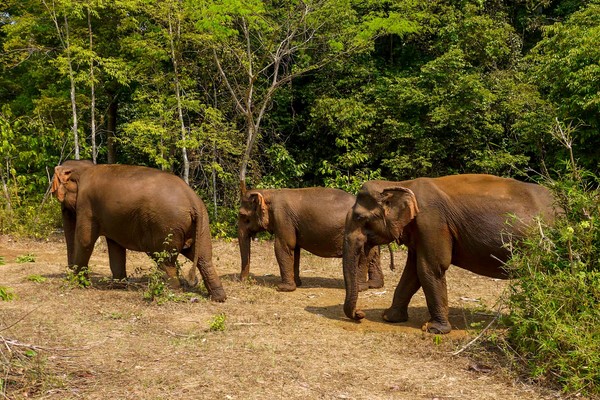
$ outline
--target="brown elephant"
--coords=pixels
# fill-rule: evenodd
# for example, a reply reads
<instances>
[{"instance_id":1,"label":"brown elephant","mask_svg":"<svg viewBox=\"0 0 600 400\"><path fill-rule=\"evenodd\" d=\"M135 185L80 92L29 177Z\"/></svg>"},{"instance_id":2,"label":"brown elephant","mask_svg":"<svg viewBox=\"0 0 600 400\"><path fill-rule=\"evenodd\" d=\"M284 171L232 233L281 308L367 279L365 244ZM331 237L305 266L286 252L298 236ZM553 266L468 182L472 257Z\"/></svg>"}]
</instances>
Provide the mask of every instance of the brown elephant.
<instances>
[{"instance_id":1,"label":"brown elephant","mask_svg":"<svg viewBox=\"0 0 600 400\"><path fill-rule=\"evenodd\" d=\"M433 178L421 178L401 182L381 181L370 181L365 183L358 194L356 202L347 216L345 228L343 266L346 291L344 311L348 318L359 320L365 317L364 312L356 308L357 298L357 284L356 273L362 253L372 246L396 241L408 247L407 263L395 292L392 304L383 314L384 321L401 322L408 320L408 304L413 296L422 286L431 320L422 327L431 333L447 333L452 329L448 319L448 298L445 274L451 264L488 277L508 278L502 264L511 255L504 245L511 237L518 238L537 215L551 220L554 216L552 195L544 186L489 175L467 174Z\"/></svg>"},{"instance_id":2,"label":"brown elephant","mask_svg":"<svg viewBox=\"0 0 600 400\"><path fill-rule=\"evenodd\" d=\"M99 236L106 236L110 267L114 279L126 278L126 249L145 252L151 255L157 252L169 252L173 256L164 260L161 266L173 286L179 283L175 261L179 253L190 259L199 270L212 300L222 302L227 297L212 263L212 247L207 210L202 200L185 182L175 175L147 167L124 165L96 165L89 161L70 160L56 167L51 190L61 204L67 249L68 265L78 271L87 266L95 244Z\"/></svg>"},{"instance_id":3,"label":"brown elephant","mask_svg":"<svg viewBox=\"0 0 600 400\"><path fill-rule=\"evenodd\" d=\"M249 275L251 238L257 233L265 230L275 235L274 244L276 258L279 265L282 281L278 286L279 291L292 291L302 284L299 274L300 249L304 249L320 257L341 257L343 253L343 237L346 214L355 202L355 196L338 189L317 187L296 189L249 190L242 198L238 221L238 238L241 256L241 278L246 279ZM380 267L379 249L376 245L360 262L362 276L361 289L372 288L379 288L383 286L383 274Z\"/></svg>"}]
</instances>

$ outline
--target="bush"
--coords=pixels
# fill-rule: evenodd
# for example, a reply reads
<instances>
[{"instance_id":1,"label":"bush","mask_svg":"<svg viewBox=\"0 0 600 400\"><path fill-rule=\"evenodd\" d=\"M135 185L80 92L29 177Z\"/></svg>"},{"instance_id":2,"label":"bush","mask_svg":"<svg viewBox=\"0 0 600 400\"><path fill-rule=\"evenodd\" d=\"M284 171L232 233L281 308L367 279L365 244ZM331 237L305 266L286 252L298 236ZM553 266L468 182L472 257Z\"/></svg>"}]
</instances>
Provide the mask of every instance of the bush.
<instances>
[{"instance_id":1,"label":"bush","mask_svg":"<svg viewBox=\"0 0 600 400\"><path fill-rule=\"evenodd\" d=\"M551 185L558 204L564 210L551 227L540 223L532 233L516 250L508 265L514 277L508 302L510 307L508 341L524 363L527 371L533 378L559 384L565 392L577 392L587 395L600 395L600 212L599 193L597 189L598 178L590 174L575 170L570 176Z\"/></svg>"}]
</instances>

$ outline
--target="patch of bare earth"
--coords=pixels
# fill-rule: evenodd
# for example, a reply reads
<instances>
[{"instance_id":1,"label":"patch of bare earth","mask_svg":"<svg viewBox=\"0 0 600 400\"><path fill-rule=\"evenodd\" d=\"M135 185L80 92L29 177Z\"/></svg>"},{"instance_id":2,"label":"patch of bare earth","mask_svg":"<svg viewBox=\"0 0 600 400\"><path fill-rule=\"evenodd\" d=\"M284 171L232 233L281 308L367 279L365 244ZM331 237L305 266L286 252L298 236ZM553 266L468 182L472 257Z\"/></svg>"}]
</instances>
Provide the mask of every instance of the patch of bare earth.
<instances>
[{"instance_id":1,"label":"patch of bare earth","mask_svg":"<svg viewBox=\"0 0 600 400\"><path fill-rule=\"evenodd\" d=\"M37 346L36 367L28 371L20 363L6 364L11 355L9 345L2 348L3 371L1 392L6 398L95 399L480 399L541 399L558 398L556 394L518 382L501 367L473 368L473 361L464 354L451 355L477 334L470 326L486 324L507 283L475 275L454 267L447 273L453 332L436 341L434 335L421 333L420 326L428 316L422 291L416 295L410 307L411 322L399 324L384 323L380 313L389 306L404 263L405 253L395 252L397 269L394 273L388 269L389 252L382 252L386 287L361 293L358 302L368 317L358 324L344 317L342 307L344 293L340 259L323 259L303 252L301 260L302 287L291 293L278 293L274 286L279 280L279 272L270 242L254 242L251 266L254 283L242 283L237 280L240 266L237 242L213 241L213 258L228 295L226 303L213 303L200 296L198 301L171 302L161 305L143 299L143 280L139 271L152 267L151 259L140 253L128 252L128 272L136 283L126 288L112 288L100 279L111 277L104 240L99 241L91 261L93 288L73 290L65 285L66 247L62 239L41 242L0 236L0 256L4 257L5 265L0 266L0 284L12 288L17 299L0 303L0 334L4 339ZM210 320L222 312L226 317L226 330L209 331ZM35 262L17 263L16 257L30 253L35 254ZM47 279L39 284L27 278L38 274Z\"/></svg>"}]
</instances>

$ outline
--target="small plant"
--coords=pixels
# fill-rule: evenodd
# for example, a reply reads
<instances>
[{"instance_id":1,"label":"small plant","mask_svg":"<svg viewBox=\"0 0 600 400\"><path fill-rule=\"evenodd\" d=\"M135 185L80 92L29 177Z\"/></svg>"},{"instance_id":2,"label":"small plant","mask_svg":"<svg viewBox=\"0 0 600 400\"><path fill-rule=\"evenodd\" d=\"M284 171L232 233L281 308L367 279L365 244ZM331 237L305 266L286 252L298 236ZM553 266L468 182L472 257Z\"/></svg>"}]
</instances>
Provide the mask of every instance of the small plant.
<instances>
[{"instance_id":1,"label":"small plant","mask_svg":"<svg viewBox=\"0 0 600 400\"><path fill-rule=\"evenodd\" d=\"M35 262L35 256L33 253L29 253L27 254L18 256L16 259L17 264L18 263L22 263Z\"/></svg>"},{"instance_id":2,"label":"small plant","mask_svg":"<svg viewBox=\"0 0 600 400\"><path fill-rule=\"evenodd\" d=\"M0 256L0 265L5 265L5 258L2 256Z\"/></svg>"},{"instance_id":3,"label":"small plant","mask_svg":"<svg viewBox=\"0 0 600 400\"><path fill-rule=\"evenodd\" d=\"M165 274L160 270L159 266L165 263L165 261L169 261L175 258L175 266L177 269L177 275L178 277L181 266L175 257L180 253L175 249L170 250L172 251L166 250L152 253L152 258L155 264L149 275L147 288L143 295L144 299L151 301L157 301L158 305L168 301L177 301L181 298L175 294L165 282L164 279ZM163 242L164 248L168 248L172 240L172 234L169 234Z\"/></svg>"},{"instance_id":4,"label":"small plant","mask_svg":"<svg viewBox=\"0 0 600 400\"><path fill-rule=\"evenodd\" d=\"M38 274L33 274L28 276L27 275L26 279L31 282L38 283L42 283L46 281L48 279Z\"/></svg>"},{"instance_id":5,"label":"small plant","mask_svg":"<svg viewBox=\"0 0 600 400\"><path fill-rule=\"evenodd\" d=\"M70 287L77 287L86 288L91 286L93 284L89 278L89 274L90 270L89 267L85 267L77 268L76 265L73 269L69 268L67 270L65 279Z\"/></svg>"},{"instance_id":6,"label":"small plant","mask_svg":"<svg viewBox=\"0 0 600 400\"><path fill-rule=\"evenodd\" d=\"M0 300L5 301L9 301L13 300L15 296L11 289L5 286L0 286Z\"/></svg>"},{"instance_id":7,"label":"small plant","mask_svg":"<svg viewBox=\"0 0 600 400\"><path fill-rule=\"evenodd\" d=\"M226 316L223 312L212 317L210 321L209 322L209 326L208 330L212 332L221 332L226 330Z\"/></svg>"},{"instance_id":8,"label":"small plant","mask_svg":"<svg viewBox=\"0 0 600 400\"><path fill-rule=\"evenodd\" d=\"M148 277L148 284L146 289L143 294L143 298L146 300L151 301L155 300L160 304L172 297L173 294L164 281L162 272L158 268L154 267L151 271Z\"/></svg>"}]
</instances>

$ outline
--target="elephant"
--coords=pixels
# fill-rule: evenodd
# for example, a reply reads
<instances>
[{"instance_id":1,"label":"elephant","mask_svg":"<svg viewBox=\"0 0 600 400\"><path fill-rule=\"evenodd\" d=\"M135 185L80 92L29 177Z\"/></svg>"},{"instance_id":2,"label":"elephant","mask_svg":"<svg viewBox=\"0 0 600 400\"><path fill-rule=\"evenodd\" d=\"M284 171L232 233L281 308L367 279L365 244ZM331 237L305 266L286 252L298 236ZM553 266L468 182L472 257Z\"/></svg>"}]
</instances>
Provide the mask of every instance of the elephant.
<instances>
[{"instance_id":1,"label":"elephant","mask_svg":"<svg viewBox=\"0 0 600 400\"><path fill-rule=\"evenodd\" d=\"M304 249L320 257L342 257L343 237L346 214L355 202L355 196L339 189L318 187L291 189L249 190L242 197L238 220L238 239L241 257L241 280L249 277L251 239L260 231L267 231L275 235L274 244L275 254L280 270L282 282L278 284L278 291L293 291L302 284L299 273L300 250ZM380 267L379 247L374 247L361 261L361 267L364 272L361 289L384 287L383 274Z\"/></svg>"},{"instance_id":2,"label":"elephant","mask_svg":"<svg viewBox=\"0 0 600 400\"><path fill-rule=\"evenodd\" d=\"M212 301L222 302L227 299L219 276L212 265L212 247L207 210L202 200L183 180L172 174L148 167L127 165L108 164L98 165L86 160L69 160L55 167L51 190L61 204L64 231L67 247L68 266L78 272L88 265L94 246L99 236L106 236L110 268L114 279L126 279L126 249L145 252L151 256L156 253L166 252L172 256L164 258L160 266L165 273L171 286L177 287L179 283L176 260L179 253L190 259L199 270ZM194 267L192 273L195 280Z\"/></svg>"},{"instance_id":3,"label":"elephant","mask_svg":"<svg viewBox=\"0 0 600 400\"><path fill-rule=\"evenodd\" d=\"M399 182L378 180L365 182L359 192L355 203L347 215L344 236L343 267L346 292L344 312L349 319L359 320L365 317L365 313L357 308L357 273L360 258L370 247L395 241L405 245L408 249L406 265L394 293L392 304L383 314L383 320L390 322L403 322L408 320L408 305L413 295L422 287L431 319L422 326L424 331L443 334L452 331L448 317L448 298L445 274L451 264L484 276L507 279L507 271L502 267L511 254L505 243L511 239L519 240L538 215L551 223L555 215L552 193L544 186L485 174L466 174L433 178L420 178Z\"/></svg>"}]
</instances>

